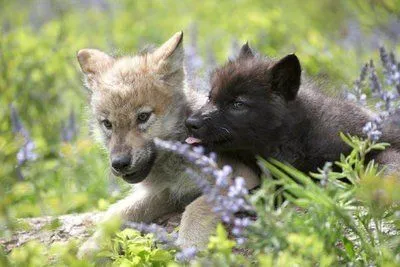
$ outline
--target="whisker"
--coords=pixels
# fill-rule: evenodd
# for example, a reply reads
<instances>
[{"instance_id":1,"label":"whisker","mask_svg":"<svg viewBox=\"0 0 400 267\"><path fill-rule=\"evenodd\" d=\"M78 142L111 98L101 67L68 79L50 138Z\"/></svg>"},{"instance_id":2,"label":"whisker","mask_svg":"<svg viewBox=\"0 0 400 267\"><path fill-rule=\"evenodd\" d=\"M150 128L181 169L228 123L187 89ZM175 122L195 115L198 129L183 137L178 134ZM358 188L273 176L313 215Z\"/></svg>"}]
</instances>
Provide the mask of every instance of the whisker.
<instances>
[{"instance_id":1,"label":"whisker","mask_svg":"<svg viewBox=\"0 0 400 267\"><path fill-rule=\"evenodd\" d=\"M229 134L231 134L229 130L227 128L223 127L218 127L223 130L224 130Z\"/></svg>"}]
</instances>

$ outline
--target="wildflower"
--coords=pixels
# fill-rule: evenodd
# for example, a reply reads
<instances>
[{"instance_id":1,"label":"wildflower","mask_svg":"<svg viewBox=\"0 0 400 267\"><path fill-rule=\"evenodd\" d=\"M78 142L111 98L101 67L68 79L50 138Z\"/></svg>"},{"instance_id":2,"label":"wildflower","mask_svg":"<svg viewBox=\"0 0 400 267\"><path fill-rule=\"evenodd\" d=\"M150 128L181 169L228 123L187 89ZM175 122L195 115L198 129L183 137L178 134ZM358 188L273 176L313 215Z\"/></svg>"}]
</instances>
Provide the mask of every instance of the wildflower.
<instances>
[{"instance_id":1,"label":"wildflower","mask_svg":"<svg viewBox=\"0 0 400 267\"><path fill-rule=\"evenodd\" d=\"M245 181L241 176L234 179L231 178L232 172L232 168L226 164L220 170L217 166L215 152L206 157L204 148L200 147L195 147L191 148L189 145L178 142L164 141L159 139L155 139L155 143L159 148L174 151L198 167L203 174L212 176L215 180L214 187L203 177L190 168L187 171L189 175L196 183L202 191L206 195L209 202L213 207L213 211L219 215L224 223L231 224L233 229L232 233L238 244L242 244L245 240L243 231L250 223L249 218L237 218L236 213L243 211L252 211L251 205L247 202L246 198L248 191L245 185Z\"/></svg>"},{"instance_id":2,"label":"wildflower","mask_svg":"<svg viewBox=\"0 0 400 267\"><path fill-rule=\"evenodd\" d=\"M125 228L130 228L135 229L143 233L148 233L153 234L155 239L166 246L167 247L172 248L176 248L176 244L177 236L176 234L169 234L163 227L156 224L137 223L135 222L125 222L124 225Z\"/></svg>"},{"instance_id":3,"label":"wildflower","mask_svg":"<svg viewBox=\"0 0 400 267\"><path fill-rule=\"evenodd\" d=\"M366 134L369 139L373 141L377 141L381 137L382 133L379 129L379 127L377 123L373 122L368 122L363 128L362 130L364 134Z\"/></svg>"},{"instance_id":4,"label":"wildflower","mask_svg":"<svg viewBox=\"0 0 400 267\"><path fill-rule=\"evenodd\" d=\"M366 105L366 96L362 92L362 85L369 71L370 90L371 89L373 98L379 99L375 106L378 113L374 119L366 124L363 128L363 133L371 140L375 142L378 141L382 134L381 129L385 120L390 116L398 114L400 93L400 63L398 63L393 53L387 53L385 49L381 46L380 51L380 57L383 68L384 79L387 86L387 88L383 86L379 79L375 66L372 60L362 68L360 76L355 82L355 86L352 92L347 93L347 99L354 101L362 105Z\"/></svg>"},{"instance_id":5,"label":"wildflower","mask_svg":"<svg viewBox=\"0 0 400 267\"><path fill-rule=\"evenodd\" d=\"M155 239L164 246L164 248L170 249L174 249L179 250L177 243L177 233L171 233L173 234L168 233L166 229L156 224L151 224L131 222L126 222L124 225L125 228L129 227L130 228L135 229L143 233L153 234ZM190 247L180 250L176 255L176 260L180 262L189 262L196 257L198 250L194 247Z\"/></svg>"},{"instance_id":6,"label":"wildflower","mask_svg":"<svg viewBox=\"0 0 400 267\"><path fill-rule=\"evenodd\" d=\"M322 177L321 182L320 182L322 186L326 186L329 180L329 174L332 170L332 164L333 166L332 162L326 162L324 165L323 169L322 170Z\"/></svg>"},{"instance_id":7,"label":"wildflower","mask_svg":"<svg viewBox=\"0 0 400 267\"><path fill-rule=\"evenodd\" d=\"M29 132L25 129L23 125L16 109L14 105L10 105L11 117L11 121L14 134L19 134L24 138L24 142L17 154L18 167L19 166L20 166L27 161L32 161L36 159L37 159L38 155L34 152L35 146L34 142L33 141L30 137Z\"/></svg>"},{"instance_id":8,"label":"wildflower","mask_svg":"<svg viewBox=\"0 0 400 267\"><path fill-rule=\"evenodd\" d=\"M362 67L359 78L355 81L355 84L353 90L354 93L347 92L346 97L347 99L351 101L356 102L364 106L366 105L366 93L365 95L362 91L363 86L365 82L368 70L368 64L366 64Z\"/></svg>"},{"instance_id":9,"label":"wildflower","mask_svg":"<svg viewBox=\"0 0 400 267\"><path fill-rule=\"evenodd\" d=\"M205 64L202 58L198 52L198 44L197 37L198 33L196 24L192 24L189 30L189 38L190 42L185 48L185 67L189 83L192 88L201 89L207 90L208 84L201 74L201 70L202 70Z\"/></svg>"},{"instance_id":10,"label":"wildflower","mask_svg":"<svg viewBox=\"0 0 400 267\"><path fill-rule=\"evenodd\" d=\"M196 257L198 251L197 250L195 247L189 247L182 250L176 254L176 260L180 262L188 262L195 258L195 255Z\"/></svg>"},{"instance_id":11,"label":"wildflower","mask_svg":"<svg viewBox=\"0 0 400 267\"><path fill-rule=\"evenodd\" d=\"M400 84L400 70L399 65L396 60L394 53L392 52L388 54L385 49L384 47L380 47L380 56L382 64L384 68L384 73L386 84L389 86L395 86Z\"/></svg>"},{"instance_id":12,"label":"wildflower","mask_svg":"<svg viewBox=\"0 0 400 267\"><path fill-rule=\"evenodd\" d=\"M372 60L370 60L369 67L370 71L370 75L369 77L370 81L370 85L372 93L376 96L380 96L379 95L382 91L382 87L378 77L376 71L374 64Z\"/></svg>"},{"instance_id":13,"label":"wildflower","mask_svg":"<svg viewBox=\"0 0 400 267\"><path fill-rule=\"evenodd\" d=\"M197 28L196 24L192 24L190 28L190 33L189 38L190 36L190 41L189 45L185 47L186 56L187 62L187 67L191 72L196 73L203 65L203 61L201 57L200 57L198 53L197 36L198 35Z\"/></svg>"},{"instance_id":14,"label":"wildflower","mask_svg":"<svg viewBox=\"0 0 400 267\"><path fill-rule=\"evenodd\" d=\"M217 62L214 51L213 52L212 46L210 42L208 42L206 46L206 56L207 54L206 60L206 64L207 68L209 71L208 75L210 74L211 70L215 69L216 65L217 67Z\"/></svg>"},{"instance_id":15,"label":"wildflower","mask_svg":"<svg viewBox=\"0 0 400 267\"><path fill-rule=\"evenodd\" d=\"M63 142L69 142L73 140L77 134L77 128L75 115L73 110L71 110L70 114L66 123L63 122L62 125L61 134L61 138Z\"/></svg>"}]
</instances>

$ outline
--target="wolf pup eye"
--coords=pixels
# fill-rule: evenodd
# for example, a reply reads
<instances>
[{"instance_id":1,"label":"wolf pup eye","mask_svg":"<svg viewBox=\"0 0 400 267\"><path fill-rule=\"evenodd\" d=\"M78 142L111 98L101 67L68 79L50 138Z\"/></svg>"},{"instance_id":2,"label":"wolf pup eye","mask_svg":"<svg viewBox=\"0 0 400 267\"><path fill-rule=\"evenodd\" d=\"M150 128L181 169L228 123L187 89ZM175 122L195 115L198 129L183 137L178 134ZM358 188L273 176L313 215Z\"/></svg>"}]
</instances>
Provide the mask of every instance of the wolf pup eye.
<instances>
[{"instance_id":1,"label":"wolf pup eye","mask_svg":"<svg viewBox=\"0 0 400 267\"><path fill-rule=\"evenodd\" d=\"M101 122L103 124L106 129L111 130L112 129L112 125L110 121L106 119Z\"/></svg>"},{"instance_id":2,"label":"wolf pup eye","mask_svg":"<svg viewBox=\"0 0 400 267\"><path fill-rule=\"evenodd\" d=\"M243 102L239 101L235 101L234 103L233 101L232 107L235 109L239 110L244 108L245 106L245 104Z\"/></svg>"},{"instance_id":3,"label":"wolf pup eye","mask_svg":"<svg viewBox=\"0 0 400 267\"><path fill-rule=\"evenodd\" d=\"M151 112L142 112L141 114L140 112L137 118L137 119L139 123L143 123L147 122L147 121L150 117L151 116Z\"/></svg>"}]
</instances>

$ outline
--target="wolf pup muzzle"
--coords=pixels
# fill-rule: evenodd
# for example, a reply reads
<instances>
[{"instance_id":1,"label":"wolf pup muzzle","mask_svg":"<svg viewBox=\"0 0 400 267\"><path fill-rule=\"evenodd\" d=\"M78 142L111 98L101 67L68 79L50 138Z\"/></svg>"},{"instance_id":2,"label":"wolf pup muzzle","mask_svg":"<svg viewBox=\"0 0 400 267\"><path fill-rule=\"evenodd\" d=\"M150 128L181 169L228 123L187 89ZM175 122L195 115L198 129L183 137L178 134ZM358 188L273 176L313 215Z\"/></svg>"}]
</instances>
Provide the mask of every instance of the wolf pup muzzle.
<instances>
[{"instance_id":1,"label":"wolf pup muzzle","mask_svg":"<svg viewBox=\"0 0 400 267\"><path fill-rule=\"evenodd\" d=\"M140 162L133 170L131 166L132 164L132 158L130 154L124 155L117 155L111 159L112 173L116 176L122 177L126 182L133 184L141 182L147 177L151 170L154 164L156 157L156 153L152 152L150 156L147 160Z\"/></svg>"},{"instance_id":2,"label":"wolf pup muzzle","mask_svg":"<svg viewBox=\"0 0 400 267\"><path fill-rule=\"evenodd\" d=\"M193 145L200 145L205 146L210 149L214 149L216 145L220 148L230 147L230 140L232 139L231 132L229 129L229 125L224 124L222 119L219 115L219 113L215 111L215 107L211 107L210 104L202 107L199 111L191 115L185 122L186 127L188 131L188 138L184 141L188 144Z\"/></svg>"},{"instance_id":3,"label":"wolf pup muzzle","mask_svg":"<svg viewBox=\"0 0 400 267\"><path fill-rule=\"evenodd\" d=\"M185 124L189 132L189 137L184 141L187 143L192 145L197 144L201 144L202 142L203 141L199 138L202 134L203 131L204 133L205 124L203 119L200 115L196 114L189 116L185 122Z\"/></svg>"}]
</instances>

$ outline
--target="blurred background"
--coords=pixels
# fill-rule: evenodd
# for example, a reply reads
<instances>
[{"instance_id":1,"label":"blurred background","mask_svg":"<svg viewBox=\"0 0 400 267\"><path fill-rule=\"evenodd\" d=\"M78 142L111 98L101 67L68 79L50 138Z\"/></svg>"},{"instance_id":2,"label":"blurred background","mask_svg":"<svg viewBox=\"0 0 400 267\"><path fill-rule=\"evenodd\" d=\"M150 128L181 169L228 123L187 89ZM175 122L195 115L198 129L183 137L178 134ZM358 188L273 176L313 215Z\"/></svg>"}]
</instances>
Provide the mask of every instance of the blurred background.
<instances>
[{"instance_id":1,"label":"blurred background","mask_svg":"<svg viewBox=\"0 0 400 267\"><path fill-rule=\"evenodd\" d=\"M305 1L289 0L182 1L164 0L155 1L101 0L64 1L58 0L14 1L0 0L0 25L1 29L0 48L0 224L9 223L13 218L60 214L105 209L127 189L127 185L108 175L108 163L105 153L90 137L86 111L87 95L82 83L82 77L75 57L78 50L87 47L99 48L114 55L133 54L148 44L161 44L177 31L183 30L185 34L184 41L187 57L187 66L191 85L206 91L208 82L207 75L214 67L235 55L242 44L248 40L251 46L263 54L272 57L281 57L289 53L296 52L307 75L324 82L332 93L338 94L353 85L363 64L372 58L379 59L378 47L383 45L389 50L400 53L400 0L309 0Z\"/></svg>"}]
</instances>

